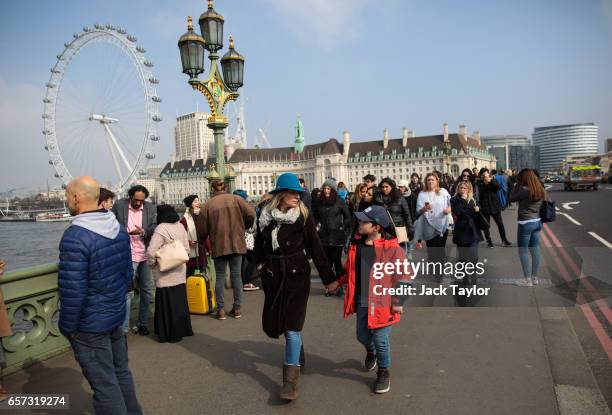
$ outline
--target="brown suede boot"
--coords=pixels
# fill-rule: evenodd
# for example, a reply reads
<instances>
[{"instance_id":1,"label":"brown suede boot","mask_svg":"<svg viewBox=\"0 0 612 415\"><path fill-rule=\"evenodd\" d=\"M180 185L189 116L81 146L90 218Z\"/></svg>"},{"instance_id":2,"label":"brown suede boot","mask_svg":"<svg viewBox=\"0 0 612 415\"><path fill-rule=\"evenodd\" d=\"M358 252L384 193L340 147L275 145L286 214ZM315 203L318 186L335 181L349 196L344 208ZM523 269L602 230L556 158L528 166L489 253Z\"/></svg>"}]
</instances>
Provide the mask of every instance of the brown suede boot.
<instances>
[{"instance_id":1,"label":"brown suede boot","mask_svg":"<svg viewBox=\"0 0 612 415\"><path fill-rule=\"evenodd\" d=\"M281 389L280 395L280 399L285 400L292 401L298 398L298 385L300 374L300 366L290 365L283 365L283 385Z\"/></svg>"}]
</instances>

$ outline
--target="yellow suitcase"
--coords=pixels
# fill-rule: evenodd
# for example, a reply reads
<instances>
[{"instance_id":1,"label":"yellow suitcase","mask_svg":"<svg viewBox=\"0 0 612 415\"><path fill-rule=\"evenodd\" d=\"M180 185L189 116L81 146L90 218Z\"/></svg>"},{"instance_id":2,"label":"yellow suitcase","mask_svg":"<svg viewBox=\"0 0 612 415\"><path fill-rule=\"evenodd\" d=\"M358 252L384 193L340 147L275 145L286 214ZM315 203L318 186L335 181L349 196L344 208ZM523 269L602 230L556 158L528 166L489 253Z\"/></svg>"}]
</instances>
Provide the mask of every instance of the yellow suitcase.
<instances>
[{"instance_id":1,"label":"yellow suitcase","mask_svg":"<svg viewBox=\"0 0 612 415\"><path fill-rule=\"evenodd\" d=\"M208 278L201 274L197 274L187 278L187 296L189 311L192 314L208 314L216 310L216 305L214 291Z\"/></svg>"}]
</instances>

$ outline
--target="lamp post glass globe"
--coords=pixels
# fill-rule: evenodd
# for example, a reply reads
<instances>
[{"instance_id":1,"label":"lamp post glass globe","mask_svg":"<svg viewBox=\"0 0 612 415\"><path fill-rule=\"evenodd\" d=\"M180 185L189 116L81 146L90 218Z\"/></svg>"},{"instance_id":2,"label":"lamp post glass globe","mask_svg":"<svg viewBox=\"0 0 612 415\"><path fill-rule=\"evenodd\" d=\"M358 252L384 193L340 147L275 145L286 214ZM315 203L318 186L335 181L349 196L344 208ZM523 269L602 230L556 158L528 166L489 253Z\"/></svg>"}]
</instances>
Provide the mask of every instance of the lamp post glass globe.
<instances>
[{"instance_id":1,"label":"lamp post glass globe","mask_svg":"<svg viewBox=\"0 0 612 415\"><path fill-rule=\"evenodd\" d=\"M213 0L208 0L208 9L200 16L199 21L202 36L205 42L208 51L214 54L223 47L223 33L224 17L218 13L213 8Z\"/></svg>"},{"instance_id":2,"label":"lamp post glass globe","mask_svg":"<svg viewBox=\"0 0 612 415\"><path fill-rule=\"evenodd\" d=\"M204 72L204 56L205 46L203 38L193 31L193 25L191 15L188 18L188 31L182 35L178 42L181 58L183 73L188 74L191 79L199 77L197 76Z\"/></svg>"},{"instance_id":3,"label":"lamp post glass globe","mask_svg":"<svg viewBox=\"0 0 612 415\"><path fill-rule=\"evenodd\" d=\"M235 91L243 86L244 61L245 61L244 57L237 52L234 48L234 42L232 37L230 35L230 40L229 51L222 57L221 62L224 80L228 87L233 91Z\"/></svg>"}]
</instances>

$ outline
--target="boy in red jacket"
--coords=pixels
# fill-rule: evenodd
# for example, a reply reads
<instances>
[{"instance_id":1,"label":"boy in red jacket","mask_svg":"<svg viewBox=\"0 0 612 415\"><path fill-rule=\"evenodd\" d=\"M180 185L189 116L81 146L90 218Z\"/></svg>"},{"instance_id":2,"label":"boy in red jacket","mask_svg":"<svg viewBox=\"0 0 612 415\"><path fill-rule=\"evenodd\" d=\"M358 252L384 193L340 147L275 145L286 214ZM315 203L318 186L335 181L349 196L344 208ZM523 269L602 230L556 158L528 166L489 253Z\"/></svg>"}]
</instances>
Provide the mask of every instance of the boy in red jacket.
<instances>
[{"instance_id":1,"label":"boy in red jacket","mask_svg":"<svg viewBox=\"0 0 612 415\"><path fill-rule=\"evenodd\" d=\"M404 251L399 245L396 238L386 231L392 226L388 212L382 206L371 206L363 211L354 213L359 223L359 233L362 237L351 244L345 266L346 273L335 282L340 286L347 284L344 306L344 318L356 312L356 324L357 338L366 348L365 368L370 371L378 366L377 379L374 385L374 391L380 394L390 390L390 344L389 337L392 325L400 321L403 307L412 273L412 267L407 263ZM332 291L338 286L332 285L327 288Z\"/></svg>"}]
</instances>

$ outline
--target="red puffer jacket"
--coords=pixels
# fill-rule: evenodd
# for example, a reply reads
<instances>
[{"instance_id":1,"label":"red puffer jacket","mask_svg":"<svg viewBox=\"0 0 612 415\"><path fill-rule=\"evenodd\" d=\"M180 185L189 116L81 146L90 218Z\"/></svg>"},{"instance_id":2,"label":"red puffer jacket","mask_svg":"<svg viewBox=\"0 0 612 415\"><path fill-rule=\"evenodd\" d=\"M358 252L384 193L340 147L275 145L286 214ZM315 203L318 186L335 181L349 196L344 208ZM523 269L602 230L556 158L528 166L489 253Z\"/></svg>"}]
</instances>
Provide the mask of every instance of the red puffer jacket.
<instances>
[{"instance_id":1,"label":"red puffer jacket","mask_svg":"<svg viewBox=\"0 0 612 415\"><path fill-rule=\"evenodd\" d=\"M368 328L373 329L384 327L400 321L401 315L391 311L394 298L390 295L380 295L383 289L397 287L400 282L409 283L413 274L412 267L408 266L408 273L386 273L379 279L374 277L374 266L370 273L368 295ZM344 266L346 273L337 280L341 286L347 284L344 303L344 319L355 312L355 278L357 255L357 244L352 244L349 249L347 261ZM375 263L390 263L395 264L399 260L402 265L400 269L402 272L405 258L405 252L399 245L396 238L390 239L382 238L374 241L375 255Z\"/></svg>"}]
</instances>

